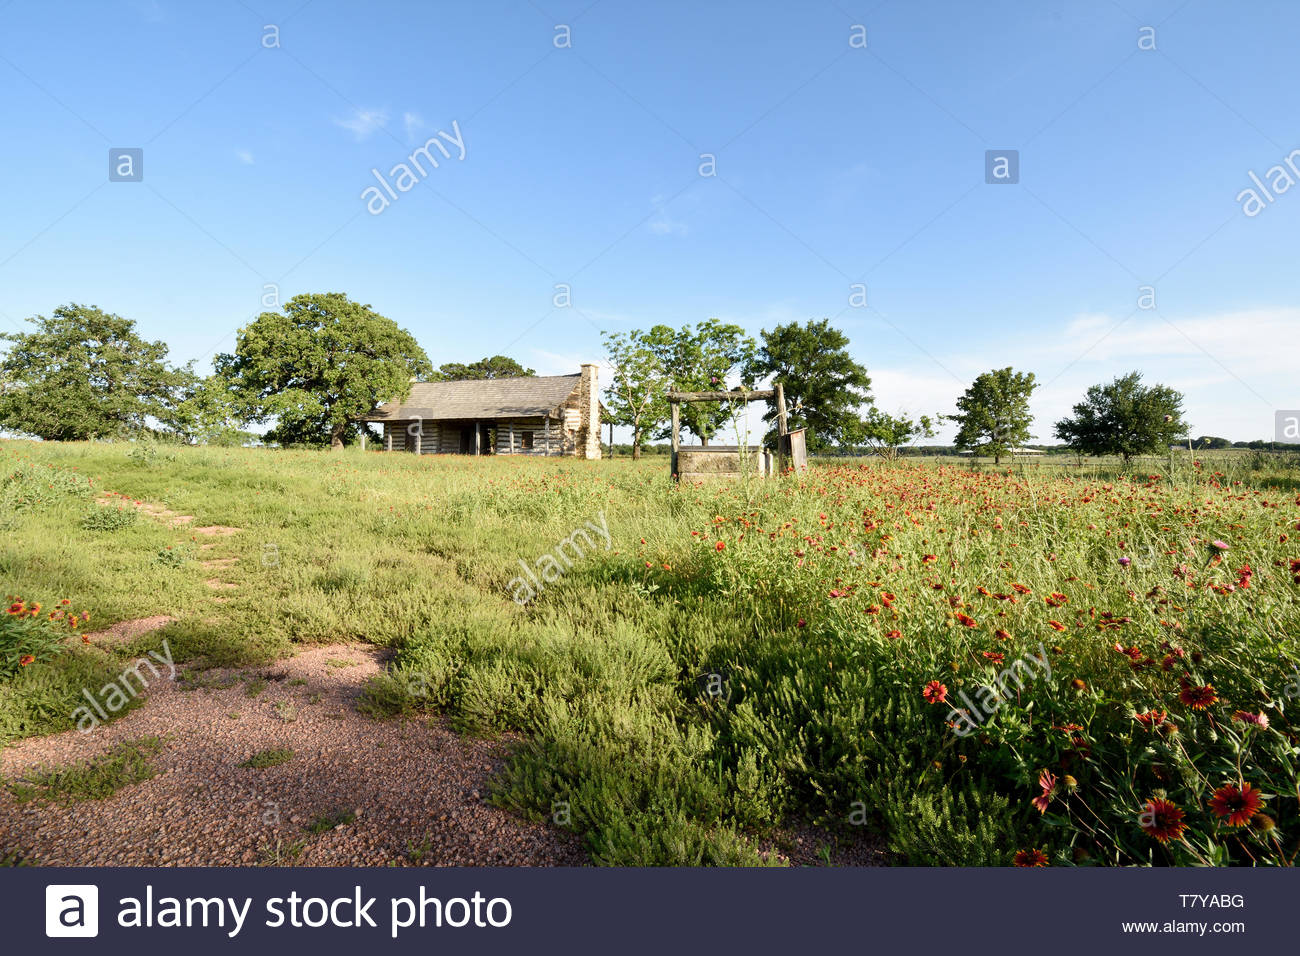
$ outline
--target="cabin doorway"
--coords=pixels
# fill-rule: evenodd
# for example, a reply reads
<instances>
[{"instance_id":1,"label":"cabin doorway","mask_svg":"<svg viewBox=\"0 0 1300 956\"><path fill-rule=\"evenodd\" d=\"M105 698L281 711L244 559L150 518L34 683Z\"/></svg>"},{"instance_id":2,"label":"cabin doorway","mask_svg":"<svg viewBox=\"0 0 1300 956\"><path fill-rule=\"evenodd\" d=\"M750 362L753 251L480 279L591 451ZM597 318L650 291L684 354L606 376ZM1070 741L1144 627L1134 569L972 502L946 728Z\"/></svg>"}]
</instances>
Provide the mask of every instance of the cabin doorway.
<instances>
[{"instance_id":1,"label":"cabin doorway","mask_svg":"<svg viewBox=\"0 0 1300 956\"><path fill-rule=\"evenodd\" d=\"M479 422L462 426L460 430L460 453L470 455L480 454L484 455L491 454L493 450L491 441L492 435L490 423Z\"/></svg>"}]
</instances>

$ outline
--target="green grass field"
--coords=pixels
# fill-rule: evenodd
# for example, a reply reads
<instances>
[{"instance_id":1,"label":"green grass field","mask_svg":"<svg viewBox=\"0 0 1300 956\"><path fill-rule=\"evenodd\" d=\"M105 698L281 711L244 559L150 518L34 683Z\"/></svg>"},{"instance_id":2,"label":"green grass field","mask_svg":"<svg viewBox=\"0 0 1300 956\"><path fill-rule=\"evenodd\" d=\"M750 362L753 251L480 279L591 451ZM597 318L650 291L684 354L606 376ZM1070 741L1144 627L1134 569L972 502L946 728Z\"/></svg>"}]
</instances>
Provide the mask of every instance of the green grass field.
<instances>
[{"instance_id":1,"label":"green grass field","mask_svg":"<svg viewBox=\"0 0 1300 956\"><path fill-rule=\"evenodd\" d=\"M601 864L757 864L786 827L813 825L839 841L882 836L899 862L942 865L1292 863L1300 837L1296 694L1300 692L1300 471L1284 459L1232 454L1144 462L1128 477L1112 462L1085 466L920 461L820 463L802 477L705 487L674 487L662 458L592 462L125 445L0 443L0 581L16 599L91 613L88 629L165 613L175 621L111 651L5 631L11 649L35 640L45 651L0 672L0 740L68 729L81 688L100 684L164 640L191 676L209 667L264 663L293 654L296 646L362 640L393 649L389 670L370 685L362 707L376 719L423 712L444 714L465 734L521 734L492 799L534 819L554 819L558 805ZM101 515L137 502L156 511L117 521ZM197 533L209 525L239 530L222 536ZM166 512L194 518L173 526Z\"/></svg>"}]
</instances>

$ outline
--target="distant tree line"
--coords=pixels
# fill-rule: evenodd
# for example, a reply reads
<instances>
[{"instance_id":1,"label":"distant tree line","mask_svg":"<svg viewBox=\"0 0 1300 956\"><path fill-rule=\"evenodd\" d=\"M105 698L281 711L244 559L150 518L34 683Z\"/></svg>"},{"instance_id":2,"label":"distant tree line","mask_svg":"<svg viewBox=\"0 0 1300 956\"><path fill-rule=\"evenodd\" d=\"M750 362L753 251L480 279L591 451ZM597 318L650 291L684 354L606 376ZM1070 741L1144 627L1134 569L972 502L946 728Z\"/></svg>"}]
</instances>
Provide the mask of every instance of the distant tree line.
<instances>
[{"instance_id":1,"label":"distant tree line","mask_svg":"<svg viewBox=\"0 0 1300 956\"><path fill-rule=\"evenodd\" d=\"M413 336L390 319L340 293L296 295L277 312L263 312L237 332L234 352L217 355L210 376L170 362L166 343L142 339L133 321L92 306L69 304L29 320L31 330L0 335L7 348L0 360L0 429L57 441L164 434L191 443L236 444L253 440L250 425L267 426L264 442L339 447L357 440L367 426L356 420L382 402L406 399L412 382L533 376L535 371L504 355L434 367ZM742 327L713 318L677 329L666 325L602 335L614 373L604 392L607 420L632 432L627 448L634 459L670 435L669 390L737 392L737 400L681 404L681 427L707 446L741 420L741 392L778 381L783 386L790 428L806 428L807 446L814 453L868 453L891 459L901 454L968 452L1001 460L1032 441L1029 401L1037 385L1035 375L1004 367L980 374L957 400L954 414L932 415L887 414L874 405L868 370L850 355L848 338L825 319L781 324L752 338ZM1266 441L1235 442L1209 435L1189 439L1180 393L1162 384L1146 385L1137 371L1094 386L1052 430L1062 446L1037 446L1047 451L1132 458L1189 442L1192 448L1300 449ZM952 446L922 446L941 419L957 425ZM777 410L775 400L766 403L764 443L775 443Z\"/></svg>"},{"instance_id":2,"label":"distant tree line","mask_svg":"<svg viewBox=\"0 0 1300 956\"><path fill-rule=\"evenodd\" d=\"M203 444L243 444L255 439L248 426L270 425L261 440L277 444L339 447L356 441L366 427L356 420L382 402L407 398L414 378L434 381L535 375L534 371L501 354L471 364L447 363L435 370L414 337L387 318L339 293L297 295L277 312L264 312L238 331L234 352L215 356L213 375L199 376L191 363L178 367L169 361L166 343L142 339L132 320L75 302L29 320L32 330L0 335L9 346L0 362L0 428L49 440L80 440L150 435Z\"/></svg>"}]
</instances>

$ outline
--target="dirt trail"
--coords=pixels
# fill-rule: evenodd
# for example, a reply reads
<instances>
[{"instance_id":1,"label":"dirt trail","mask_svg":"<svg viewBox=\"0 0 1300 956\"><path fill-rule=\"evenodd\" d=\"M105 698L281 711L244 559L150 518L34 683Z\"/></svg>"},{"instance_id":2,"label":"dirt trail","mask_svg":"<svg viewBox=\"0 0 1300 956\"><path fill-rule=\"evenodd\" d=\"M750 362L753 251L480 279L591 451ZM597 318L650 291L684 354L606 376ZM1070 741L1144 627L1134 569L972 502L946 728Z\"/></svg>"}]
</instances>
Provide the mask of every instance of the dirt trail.
<instances>
[{"instance_id":1,"label":"dirt trail","mask_svg":"<svg viewBox=\"0 0 1300 956\"><path fill-rule=\"evenodd\" d=\"M38 767L65 766L106 753L122 742L155 735L165 740L153 763L159 774L107 798L67 804L18 803L7 789L0 791L0 855L13 851L47 865L248 865L253 864L352 865L578 865L586 861L576 839L565 832L525 821L486 803L487 781L505 755L502 743L461 737L434 720L376 721L356 711L355 700L364 683L380 669L378 651L366 645L317 647L268 668L205 671L194 690L168 680L168 668L150 685L146 702L125 717L84 734L76 731L21 741L0 752L0 775L10 781ZM255 754L274 748L294 751L288 762L259 769L239 766ZM345 819L355 813L356 820L315 834L307 828L324 818Z\"/></svg>"}]
</instances>

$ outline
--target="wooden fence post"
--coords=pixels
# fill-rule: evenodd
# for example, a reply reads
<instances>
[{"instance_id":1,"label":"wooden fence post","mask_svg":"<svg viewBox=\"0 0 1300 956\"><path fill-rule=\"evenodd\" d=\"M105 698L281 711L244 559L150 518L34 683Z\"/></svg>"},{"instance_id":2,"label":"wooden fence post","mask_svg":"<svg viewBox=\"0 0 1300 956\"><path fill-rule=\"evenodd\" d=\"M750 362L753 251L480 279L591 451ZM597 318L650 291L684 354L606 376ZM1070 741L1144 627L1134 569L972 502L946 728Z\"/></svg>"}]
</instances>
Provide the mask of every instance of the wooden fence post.
<instances>
[{"instance_id":1,"label":"wooden fence post","mask_svg":"<svg viewBox=\"0 0 1300 956\"><path fill-rule=\"evenodd\" d=\"M671 401L671 457L670 466L672 477L676 478L678 474L678 454L680 443L679 429L680 425L680 406L678 401Z\"/></svg>"}]
</instances>

